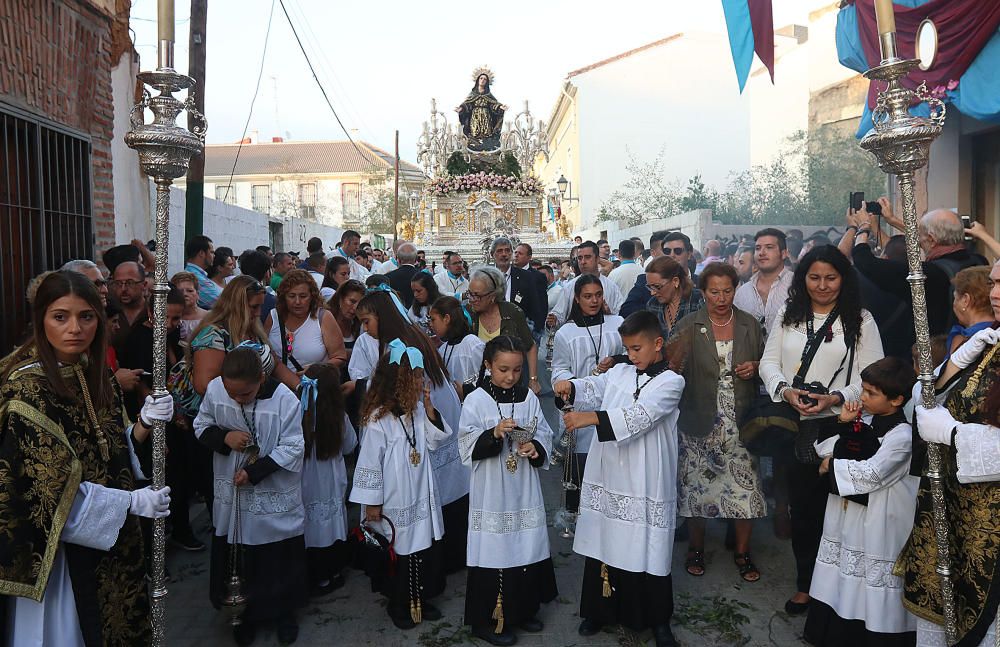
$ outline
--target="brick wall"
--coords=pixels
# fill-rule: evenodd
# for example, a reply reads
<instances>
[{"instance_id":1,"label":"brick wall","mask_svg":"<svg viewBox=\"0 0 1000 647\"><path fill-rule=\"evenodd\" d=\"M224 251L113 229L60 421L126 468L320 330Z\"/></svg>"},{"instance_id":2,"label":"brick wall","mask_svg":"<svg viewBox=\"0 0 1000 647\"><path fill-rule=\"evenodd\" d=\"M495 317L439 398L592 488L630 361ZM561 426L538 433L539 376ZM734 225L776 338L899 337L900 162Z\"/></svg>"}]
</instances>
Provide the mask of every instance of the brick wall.
<instances>
[{"instance_id":1,"label":"brick wall","mask_svg":"<svg viewBox=\"0 0 1000 647\"><path fill-rule=\"evenodd\" d=\"M0 100L21 108L88 136L92 144L93 222L96 247L99 251L113 245L115 234L110 141L112 137L113 109L111 85L112 49L120 49L113 44L112 31L128 21L128 13L112 15L107 2L89 2L85 0L0 0Z\"/></svg>"}]
</instances>

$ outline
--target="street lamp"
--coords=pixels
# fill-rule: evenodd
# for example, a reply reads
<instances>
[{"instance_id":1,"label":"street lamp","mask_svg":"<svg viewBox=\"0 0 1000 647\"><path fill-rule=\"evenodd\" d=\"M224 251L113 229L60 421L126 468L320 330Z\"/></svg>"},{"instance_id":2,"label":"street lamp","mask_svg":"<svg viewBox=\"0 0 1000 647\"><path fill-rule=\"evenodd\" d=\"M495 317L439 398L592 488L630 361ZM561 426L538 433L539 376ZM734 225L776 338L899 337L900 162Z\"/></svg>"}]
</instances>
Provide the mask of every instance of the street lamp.
<instances>
[{"instance_id":1,"label":"street lamp","mask_svg":"<svg viewBox=\"0 0 1000 647\"><path fill-rule=\"evenodd\" d=\"M409 204L411 212L416 212L419 202L419 196L416 191L412 191L409 196Z\"/></svg>"},{"instance_id":2,"label":"street lamp","mask_svg":"<svg viewBox=\"0 0 1000 647\"><path fill-rule=\"evenodd\" d=\"M560 194L567 202L579 201L578 197L574 198L571 194L572 187L570 182L566 179L564 175L560 175L560 177L556 183Z\"/></svg>"}]
</instances>

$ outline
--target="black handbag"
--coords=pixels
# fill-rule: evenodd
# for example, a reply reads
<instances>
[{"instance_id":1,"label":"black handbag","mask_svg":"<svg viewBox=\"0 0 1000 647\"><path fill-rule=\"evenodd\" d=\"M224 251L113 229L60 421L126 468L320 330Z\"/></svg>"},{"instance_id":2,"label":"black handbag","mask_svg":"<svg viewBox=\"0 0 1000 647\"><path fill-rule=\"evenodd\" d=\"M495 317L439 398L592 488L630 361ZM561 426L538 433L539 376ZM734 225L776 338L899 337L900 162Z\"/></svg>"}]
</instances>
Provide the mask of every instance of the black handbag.
<instances>
[{"instance_id":1,"label":"black handbag","mask_svg":"<svg viewBox=\"0 0 1000 647\"><path fill-rule=\"evenodd\" d=\"M353 567L364 572L370 578L372 592L388 593L389 589L389 582L395 574L397 558L394 548L395 537L396 531L393 522L384 514L382 518L388 525L392 536L387 537L372 528L368 521L364 520L359 526L352 529L348 536L348 543L353 554Z\"/></svg>"},{"instance_id":2,"label":"black handbag","mask_svg":"<svg viewBox=\"0 0 1000 647\"><path fill-rule=\"evenodd\" d=\"M799 427L800 413L786 401L774 402L768 394L762 394L748 409L738 424L740 439L751 455L790 459L796 453L796 444ZM806 374L825 337L837 319L836 310L815 333L804 350L802 360L792 382L803 382Z\"/></svg>"}]
</instances>

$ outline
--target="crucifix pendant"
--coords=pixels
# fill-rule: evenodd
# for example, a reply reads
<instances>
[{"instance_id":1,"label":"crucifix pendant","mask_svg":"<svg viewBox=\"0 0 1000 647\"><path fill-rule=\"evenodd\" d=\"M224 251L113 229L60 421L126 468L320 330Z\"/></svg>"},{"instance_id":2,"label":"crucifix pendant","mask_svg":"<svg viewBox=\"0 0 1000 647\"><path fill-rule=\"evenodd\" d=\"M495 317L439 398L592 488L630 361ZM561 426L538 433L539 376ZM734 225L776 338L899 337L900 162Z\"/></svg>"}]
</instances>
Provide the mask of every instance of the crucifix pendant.
<instances>
[{"instance_id":1,"label":"crucifix pendant","mask_svg":"<svg viewBox=\"0 0 1000 647\"><path fill-rule=\"evenodd\" d=\"M507 457L505 462L507 471L513 475L516 471L518 466L518 462L517 458L513 452L510 452Z\"/></svg>"},{"instance_id":2,"label":"crucifix pendant","mask_svg":"<svg viewBox=\"0 0 1000 647\"><path fill-rule=\"evenodd\" d=\"M416 466L420 464L421 458L421 454L415 448L411 448L409 456L410 461L412 466Z\"/></svg>"}]
</instances>

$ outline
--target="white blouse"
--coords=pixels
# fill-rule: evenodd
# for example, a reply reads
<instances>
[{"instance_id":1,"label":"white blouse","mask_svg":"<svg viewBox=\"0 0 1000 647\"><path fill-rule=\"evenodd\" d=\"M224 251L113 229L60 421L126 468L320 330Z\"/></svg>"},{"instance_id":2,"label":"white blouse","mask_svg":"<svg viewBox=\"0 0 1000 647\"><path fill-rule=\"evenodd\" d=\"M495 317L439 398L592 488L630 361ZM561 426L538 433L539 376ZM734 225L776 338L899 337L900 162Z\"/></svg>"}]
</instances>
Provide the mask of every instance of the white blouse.
<instances>
[{"instance_id":1,"label":"white blouse","mask_svg":"<svg viewBox=\"0 0 1000 647\"><path fill-rule=\"evenodd\" d=\"M831 391L840 391L846 400L860 401L861 392L861 370L884 356L882 344L877 325L869 312L862 309L862 321L853 364L848 368L849 350L846 345L842 322L839 318L833 325L833 340L821 344L805 376L806 382L820 382ZM776 324L768 336L764 352L760 362L759 371L768 393L776 403L782 401L776 391L779 384L785 382L791 385L800 363L802 352L807 340L807 329L804 323L793 326L780 325L786 309L782 308L776 316ZM814 316L814 330L819 330L825 321L826 315ZM815 417L839 414L840 406L835 406Z\"/></svg>"}]
</instances>

